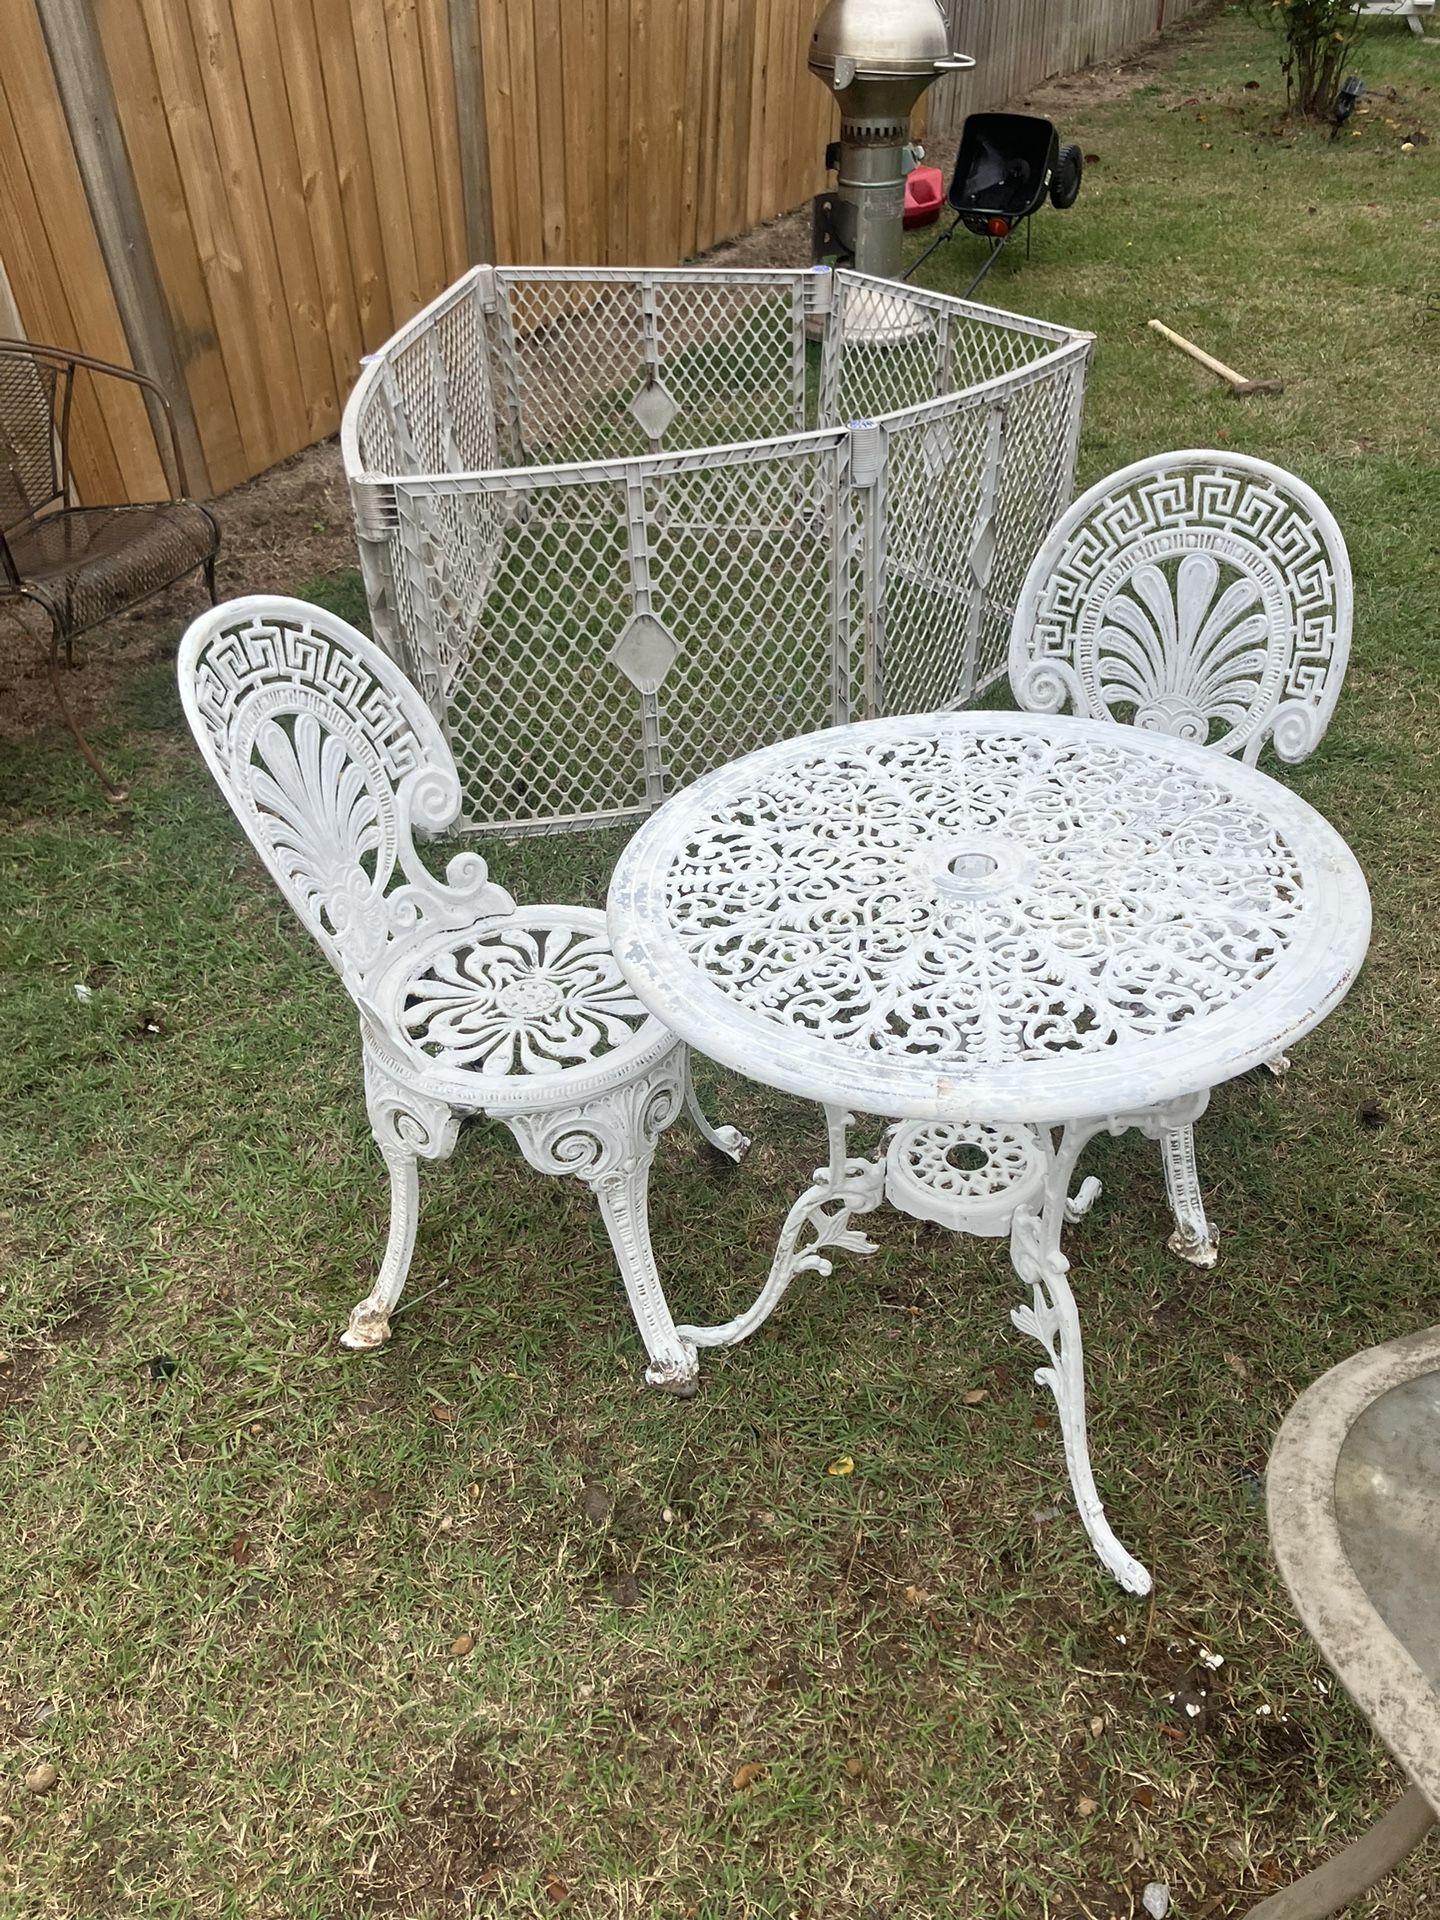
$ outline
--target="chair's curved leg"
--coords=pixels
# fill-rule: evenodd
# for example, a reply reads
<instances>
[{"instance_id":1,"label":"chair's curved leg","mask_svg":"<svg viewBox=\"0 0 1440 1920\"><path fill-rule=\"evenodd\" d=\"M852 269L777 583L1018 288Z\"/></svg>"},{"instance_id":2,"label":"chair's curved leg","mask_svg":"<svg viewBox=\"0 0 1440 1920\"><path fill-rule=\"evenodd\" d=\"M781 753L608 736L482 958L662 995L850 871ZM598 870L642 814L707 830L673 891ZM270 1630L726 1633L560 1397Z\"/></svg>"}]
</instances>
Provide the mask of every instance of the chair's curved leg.
<instances>
[{"instance_id":1,"label":"chair's curved leg","mask_svg":"<svg viewBox=\"0 0 1440 1920\"><path fill-rule=\"evenodd\" d=\"M648 1357L646 1382L680 1397L692 1397L698 1389L698 1358L695 1347L679 1337L665 1297L650 1239L648 1219L648 1181L654 1147L632 1157L613 1172L587 1181L596 1197L617 1262L629 1304Z\"/></svg>"},{"instance_id":2,"label":"chair's curved leg","mask_svg":"<svg viewBox=\"0 0 1440 1920\"><path fill-rule=\"evenodd\" d=\"M1250 1909L1244 1920L1326 1920L1346 1907L1402 1862L1436 1825L1437 1816L1419 1788L1412 1786L1364 1835L1301 1879Z\"/></svg>"},{"instance_id":3,"label":"chair's curved leg","mask_svg":"<svg viewBox=\"0 0 1440 1920\"><path fill-rule=\"evenodd\" d=\"M1215 1264L1218 1256L1218 1242L1207 1220L1195 1159L1193 1125L1163 1130L1159 1136L1169 1204L1176 1224L1168 1242L1170 1249L1197 1267L1208 1268Z\"/></svg>"},{"instance_id":4,"label":"chair's curved leg","mask_svg":"<svg viewBox=\"0 0 1440 1920\"><path fill-rule=\"evenodd\" d=\"M1282 1052L1263 1062L1266 1068L1275 1077L1281 1077L1289 1071L1292 1063L1290 1057Z\"/></svg>"},{"instance_id":5,"label":"chair's curved leg","mask_svg":"<svg viewBox=\"0 0 1440 1920\"><path fill-rule=\"evenodd\" d=\"M653 1253L648 1226L648 1180L657 1140L686 1105L686 1050L677 1042L662 1058L628 1083L572 1106L496 1114L507 1122L529 1164L542 1173L573 1175L589 1187L598 1202L633 1315L649 1359L646 1382L683 1398L695 1393L699 1363L694 1345L677 1335Z\"/></svg>"},{"instance_id":6,"label":"chair's curved leg","mask_svg":"<svg viewBox=\"0 0 1440 1920\"><path fill-rule=\"evenodd\" d=\"M340 1344L352 1351L369 1351L382 1345L390 1338L390 1316L404 1286L413 1254L419 1218L418 1158L414 1152L392 1143L380 1146L390 1173L391 1209L388 1238L381 1267L372 1290L352 1311Z\"/></svg>"},{"instance_id":7,"label":"chair's curved leg","mask_svg":"<svg viewBox=\"0 0 1440 1920\"><path fill-rule=\"evenodd\" d=\"M383 1345L390 1338L390 1318L406 1282L414 1248L419 1216L419 1158L444 1159L453 1151L461 1117L446 1105L417 1096L393 1081L373 1058L367 1046L365 1061L367 1105L375 1138L389 1170L391 1195L390 1225L384 1257L372 1290L353 1309L340 1344L352 1351L370 1351Z\"/></svg>"},{"instance_id":8,"label":"chair's curved leg","mask_svg":"<svg viewBox=\"0 0 1440 1920\"><path fill-rule=\"evenodd\" d=\"M48 674L55 699L63 720L85 760L101 783L107 798L112 804L121 805L128 799L128 790L112 779L88 743L72 713L62 688L60 658L62 644L65 649L67 664L71 663L69 637L54 611L50 609L51 641L48 658Z\"/></svg>"},{"instance_id":9,"label":"chair's curved leg","mask_svg":"<svg viewBox=\"0 0 1440 1920\"><path fill-rule=\"evenodd\" d=\"M219 603L216 576L217 554L213 553L203 562L203 572L206 589L211 607L216 607Z\"/></svg>"},{"instance_id":10,"label":"chair's curved leg","mask_svg":"<svg viewBox=\"0 0 1440 1920\"><path fill-rule=\"evenodd\" d=\"M701 1105L694 1086L690 1056L687 1048L685 1055L685 1106L693 1125L711 1147L734 1162L739 1162L752 1144L750 1138L732 1126L715 1126L710 1122Z\"/></svg>"}]
</instances>

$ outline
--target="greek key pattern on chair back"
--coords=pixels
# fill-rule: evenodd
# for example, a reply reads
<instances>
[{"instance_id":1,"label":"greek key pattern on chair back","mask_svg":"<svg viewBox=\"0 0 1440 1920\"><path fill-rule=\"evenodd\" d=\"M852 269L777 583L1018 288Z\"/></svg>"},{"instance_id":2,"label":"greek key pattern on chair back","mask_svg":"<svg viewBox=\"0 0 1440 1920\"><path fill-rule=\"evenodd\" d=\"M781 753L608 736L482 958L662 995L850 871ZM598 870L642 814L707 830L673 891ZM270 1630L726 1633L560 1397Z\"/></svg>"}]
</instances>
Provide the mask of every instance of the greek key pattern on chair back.
<instances>
[{"instance_id":1,"label":"greek key pattern on chair back","mask_svg":"<svg viewBox=\"0 0 1440 1920\"><path fill-rule=\"evenodd\" d=\"M304 602L258 595L224 604L193 623L179 648L179 682L186 715L211 772L286 898L356 997L399 950L438 929L462 928L515 910L510 895L489 882L485 862L473 852L455 856L441 882L426 869L415 849L414 832L438 833L453 823L461 806L461 790L452 755L439 727L412 686L380 650L341 619Z\"/></svg>"},{"instance_id":2,"label":"greek key pattern on chair back","mask_svg":"<svg viewBox=\"0 0 1440 1920\"><path fill-rule=\"evenodd\" d=\"M1267 737L1283 761L1301 761L1318 745L1331 718L1347 664L1352 620L1351 574L1343 537L1325 502L1295 476L1254 458L1188 449L1140 461L1106 478L1075 501L1032 561L1018 603L1010 641L1009 674L1015 699L1026 710L1114 719L1214 747L1254 764Z\"/></svg>"}]
</instances>

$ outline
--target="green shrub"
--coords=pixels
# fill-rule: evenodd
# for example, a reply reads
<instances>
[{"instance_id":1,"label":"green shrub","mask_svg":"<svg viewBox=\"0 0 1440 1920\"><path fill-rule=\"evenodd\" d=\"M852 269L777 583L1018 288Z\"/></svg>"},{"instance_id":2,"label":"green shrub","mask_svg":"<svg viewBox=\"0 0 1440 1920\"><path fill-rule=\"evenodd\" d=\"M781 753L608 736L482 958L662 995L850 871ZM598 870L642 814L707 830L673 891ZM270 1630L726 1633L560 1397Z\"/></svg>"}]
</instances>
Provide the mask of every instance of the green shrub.
<instances>
[{"instance_id":1,"label":"green shrub","mask_svg":"<svg viewBox=\"0 0 1440 1920\"><path fill-rule=\"evenodd\" d=\"M1333 117L1336 99L1348 60L1363 23L1357 0L1261 0L1255 11L1274 25L1283 36L1284 46L1281 59L1289 110L1306 118L1327 121Z\"/></svg>"}]
</instances>

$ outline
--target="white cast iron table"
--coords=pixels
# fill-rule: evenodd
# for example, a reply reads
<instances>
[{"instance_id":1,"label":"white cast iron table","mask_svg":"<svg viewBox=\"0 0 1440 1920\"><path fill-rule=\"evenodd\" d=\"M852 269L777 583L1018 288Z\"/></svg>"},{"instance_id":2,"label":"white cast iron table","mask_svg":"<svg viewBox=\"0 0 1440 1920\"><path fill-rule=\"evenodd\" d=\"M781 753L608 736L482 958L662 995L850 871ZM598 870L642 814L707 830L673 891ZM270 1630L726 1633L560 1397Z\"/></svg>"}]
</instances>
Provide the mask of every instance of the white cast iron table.
<instances>
[{"instance_id":1,"label":"white cast iron table","mask_svg":"<svg viewBox=\"0 0 1440 1920\"><path fill-rule=\"evenodd\" d=\"M1094 1179L1071 1191L1080 1151L1099 1132L1137 1127L1160 1139L1198 1118L1213 1087L1274 1056L1315 1027L1350 987L1367 949L1371 916L1365 880L1344 841L1308 804L1264 775L1212 750L1111 723L1028 714L965 712L857 723L768 747L704 777L663 805L629 842L609 888L608 929L620 967L643 1004L695 1048L751 1078L825 1106L831 1161L790 1210L768 1280L752 1307L725 1326L676 1330L696 1347L733 1344L758 1328L798 1271L829 1269L824 1250L874 1251L850 1220L887 1198L913 1214L981 1235L1009 1234L1012 1263L1033 1297L1011 1317L1049 1356L1035 1378L1054 1392L1078 1511L1100 1559L1130 1592L1148 1592L1151 1579L1110 1530L1089 1466L1080 1330L1060 1233L1099 1193ZM855 1109L899 1122L878 1160L849 1156L846 1130Z\"/></svg>"}]
</instances>

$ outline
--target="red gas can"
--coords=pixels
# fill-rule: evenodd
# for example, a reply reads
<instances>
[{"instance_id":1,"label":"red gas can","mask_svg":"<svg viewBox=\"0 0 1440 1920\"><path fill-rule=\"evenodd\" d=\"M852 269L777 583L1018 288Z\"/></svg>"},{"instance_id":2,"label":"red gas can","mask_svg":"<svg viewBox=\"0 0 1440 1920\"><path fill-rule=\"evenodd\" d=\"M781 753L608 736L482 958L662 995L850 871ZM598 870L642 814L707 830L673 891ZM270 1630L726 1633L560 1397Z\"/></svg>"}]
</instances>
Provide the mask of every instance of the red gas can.
<instances>
[{"instance_id":1,"label":"red gas can","mask_svg":"<svg viewBox=\"0 0 1440 1920\"><path fill-rule=\"evenodd\" d=\"M905 186L903 223L906 230L929 225L938 217L943 200L943 184L941 170L935 167L919 166L911 171L906 179Z\"/></svg>"}]
</instances>

